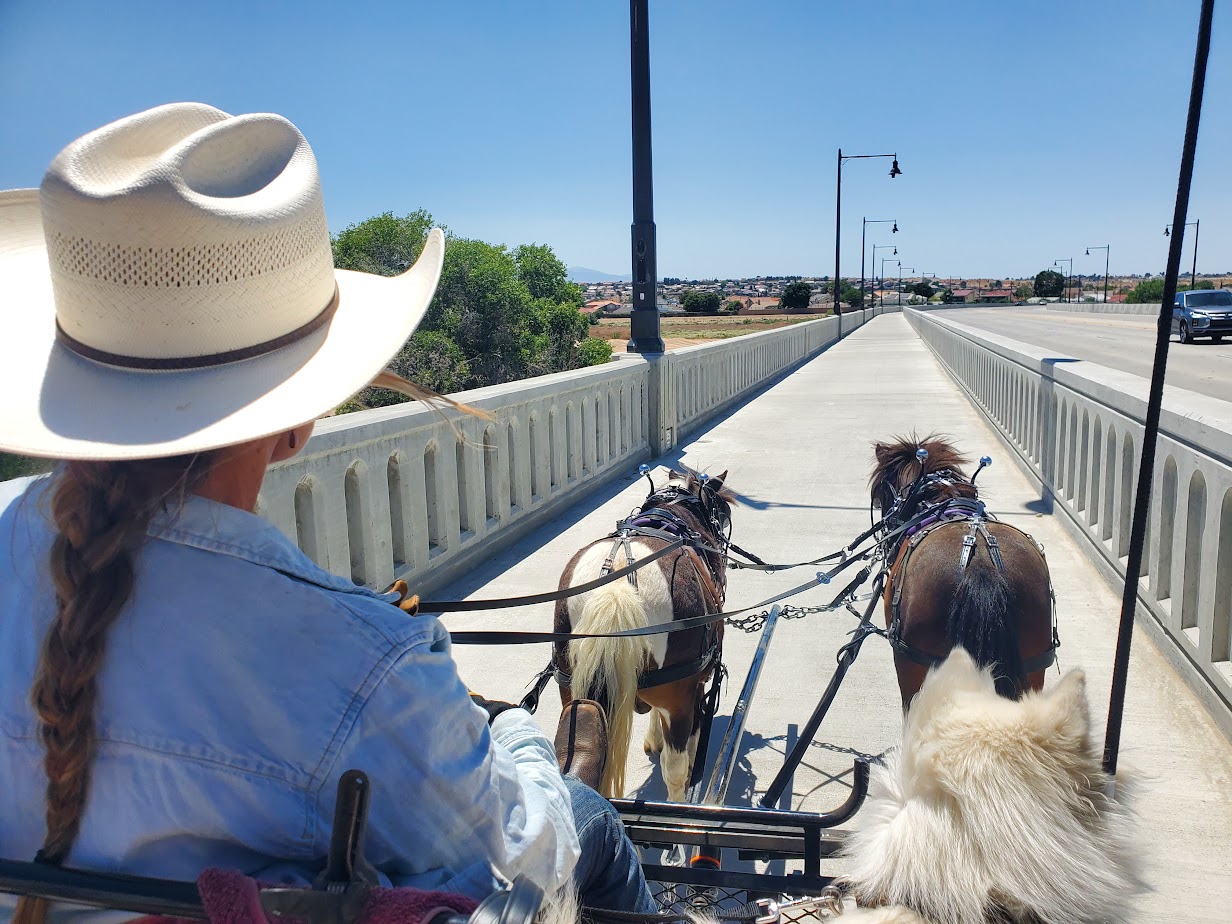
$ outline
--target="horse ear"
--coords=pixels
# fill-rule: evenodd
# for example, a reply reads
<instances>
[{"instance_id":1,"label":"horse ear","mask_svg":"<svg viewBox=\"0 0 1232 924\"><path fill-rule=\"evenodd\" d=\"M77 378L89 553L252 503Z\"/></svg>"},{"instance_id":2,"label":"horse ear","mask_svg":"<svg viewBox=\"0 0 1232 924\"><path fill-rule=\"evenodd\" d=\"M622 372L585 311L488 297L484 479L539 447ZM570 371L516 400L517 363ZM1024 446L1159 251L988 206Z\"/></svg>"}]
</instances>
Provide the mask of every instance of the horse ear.
<instances>
[{"instance_id":1,"label":"horse ear","mask_svg":"<svg viewBox=\"0 0 1232 924\"><path fill-rule=\"evenodd\" d=\"M710 477L709 482L710 486L717 491L722 488L728 475L728 470L725 470L717 476Z\"/></svg>"},{"instance_id":2,"label":"horse ear","mask_svg":"<svg viewBox=\"0 0 1232 924\"><path fill-rule=\"evenodd\" d=\"M883 464L891 460L894 454L894 449L890 444L878 442L873 445L874 456L878 464Z\"/></svg>"}]
</instances>

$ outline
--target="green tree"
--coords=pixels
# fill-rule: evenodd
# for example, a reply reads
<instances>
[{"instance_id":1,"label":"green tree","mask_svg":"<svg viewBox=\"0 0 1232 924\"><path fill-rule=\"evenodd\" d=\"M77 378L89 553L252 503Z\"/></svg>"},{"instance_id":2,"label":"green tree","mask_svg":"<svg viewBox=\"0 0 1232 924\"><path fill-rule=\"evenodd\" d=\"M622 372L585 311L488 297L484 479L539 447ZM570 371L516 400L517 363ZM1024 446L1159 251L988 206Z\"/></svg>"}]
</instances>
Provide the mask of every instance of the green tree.
<instances>
[{"instance_id":1,"label":"green tree","mask_svg":"<svg viewBox=\"0 0 1232 924\"><path fill-rule=\"evenodd\" d=\"M592 337L588 337L580 343L578 349L584 364L588 366L604 364L610 360L613 354L612 344L605 340Z\"/></svg>"},{"instance_id":2,"label":"green tree","mask_svg":"<svg viewBox=\"0 0 1232 924\"><path fill-rule=\"evenodd\" d=\"M921 297L927 300L934 294L934 290L930 284L925 281L922 281L917 283L913 283L906 286L907 292Z\"/></svg>"},{"instance_id":3,"label":"green tree","mask_svg":"<svg viewBox=\"0 0 1232 924\"><path fill-rule=\"evenodd\" d=\"M688 290L681 295L680 302L681 307L685 312L696 313L717 313L721 303L721 296L716 292L705 292L697 290Z\"/></svg>"},{"instance_id":4,"label":"green tree","mask_svg":"<svg viewBox=\"0 0 1232 924\"><path fill-rule=\"evenodd\" d=\"M1034 280L1033 289L1035 297L1048 298L1061 297L1065 284L1065 277L1055 270L1047 269L1038 273Z\"/></svg>"},{"instance_id":5,"label":"green tree","mask_svg":"<svg viewBox=\"0 0 1232 924\"><path fill-rule=\"evenodd\" d=\"M448 236L440 283L419 330L406 342L390 365L397 373L441 394L519 379L526 376L570 369L610 359L610 348L603 340L588 345L589 319L581 313L582 289L568 281L566 268L547 245L523 245L510 252L505 246ZM419 255L433 218L421 209L399 219L389 212L349 227L333 239L335 262L338 267L391 275L405 271ZM368 388L340 410L380 406L406 400L393 392Z\"/></svg>"},{"instance_id":6,"label":"green tree","mask_svg":"<svg viewBox=\"0 0 1232 924\"><path fill-rule=\"evenodd\" d=\"M1142 304L1162 303L1165 281L1163 276L1149 279L1145 279L1127 293L1126 303Z\"/></svg>"},{"instance_id":7,"label":"green tree","mask_svg":"<svg viewBox=\"0 0 1232 924\"><path fill-rule=\"evenodd\" d=\"M784 289L779 303L783 310L794 313L807 312L810 303L812 288L809 284L802 281L790 282Z\"/></svg>"},{"instance_id":8,"label":"green tree","mask_svg":"<svg viewBox=\"0 0 1232 924\"><path fill-rule=\"evenodd\" d=\"M567 304L574 304L579 308L583 303L583 288L569 281L566 266L547 245L529 244L515 248L512 255L516 265L518 277L525 285L532 298Z\"/></svg>"},{"instance_id":9,"label":"green tree","mask_svg":"<svg viewBox=\"0 0 1232 924\"><path fill-rule=\"evenodd\" d=\"M744 303L739 299L732 298L726 301L720 310L725 313L734 315L739 313L744 307Z\"/></svg>"},{"instance_id":10,"label":"green tree","mask_svg":"<svg viewBox=\"0 0 1232 924\"><path fill-rule=\"evenodd\" d=\"M1015 289L1015 297L1017 300L1024 301L1034 296L1034 288L1032 285L1022 284Z\"/></svg>"},{"instance_id":11,"label":"green tree","mask_svg":"<svg viewBox=\"0 0 1232 924\"><path fill-rule=\"evenodd\" d=\"M349 226L332 240L334 264L337 268L389 276L398 275L410 268L420 254L428 232L436 224L430 214L421 209L400 218L389 212Z\"/></svg>"}]
</instances>

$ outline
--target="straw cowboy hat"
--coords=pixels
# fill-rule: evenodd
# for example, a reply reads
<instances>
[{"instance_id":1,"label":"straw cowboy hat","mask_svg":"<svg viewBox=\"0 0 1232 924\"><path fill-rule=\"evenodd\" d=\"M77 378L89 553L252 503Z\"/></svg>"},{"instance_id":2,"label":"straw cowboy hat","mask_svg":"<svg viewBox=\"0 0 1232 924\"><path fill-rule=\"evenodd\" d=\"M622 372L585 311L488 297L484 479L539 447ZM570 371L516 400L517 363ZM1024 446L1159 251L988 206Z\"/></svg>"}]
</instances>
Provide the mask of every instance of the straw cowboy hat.
<instances>
[{"instance_id":1,"label":"straw cowboy hat","mask_svg":"<svg viewBox=\"0 0 1232 924\"><path fill-rule=\"evenodd\" d=\"M287 119L271 114L232 115L202 104L178 103L159 107L109 124L72 142L52 162L40 189L0 191L0 277L6 290L0 352L0 449L25 455L98 460L149 458L203 451L276 433L321 416L369 383L382 370L423 318L439 278L444 250L443 232L433 228L415 265L401 276L390 278L334 269L315 156L303 136Z\"/></svg>"}]
</instances>

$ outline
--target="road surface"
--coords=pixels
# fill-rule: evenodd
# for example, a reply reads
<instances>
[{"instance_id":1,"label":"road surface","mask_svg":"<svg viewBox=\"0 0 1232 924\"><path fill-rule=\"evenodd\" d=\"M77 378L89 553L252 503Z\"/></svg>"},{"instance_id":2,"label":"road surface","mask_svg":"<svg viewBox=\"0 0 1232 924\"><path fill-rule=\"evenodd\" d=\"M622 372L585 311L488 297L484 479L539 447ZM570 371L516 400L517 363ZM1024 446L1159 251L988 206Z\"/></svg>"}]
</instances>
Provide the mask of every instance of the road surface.
<instances>
[{"instance_id":1,"label":"road surface","mask_svg":"<svg viewBox=\"0 0 1232 924\"><path fill-rule=\"evenodd\" d=\"M1034 308L959 308L943 314L952 320L991 333L1055 350L1059 353L1149 378L1154 354L1155 320L1145 316L1080 314ZM1174 338L1170 347L1166 380L1167 384L1224 400L1232 400L1232 339L1219 344L1205 339L1186 345L1179 344Z\"/></svg>"}]
</instances>

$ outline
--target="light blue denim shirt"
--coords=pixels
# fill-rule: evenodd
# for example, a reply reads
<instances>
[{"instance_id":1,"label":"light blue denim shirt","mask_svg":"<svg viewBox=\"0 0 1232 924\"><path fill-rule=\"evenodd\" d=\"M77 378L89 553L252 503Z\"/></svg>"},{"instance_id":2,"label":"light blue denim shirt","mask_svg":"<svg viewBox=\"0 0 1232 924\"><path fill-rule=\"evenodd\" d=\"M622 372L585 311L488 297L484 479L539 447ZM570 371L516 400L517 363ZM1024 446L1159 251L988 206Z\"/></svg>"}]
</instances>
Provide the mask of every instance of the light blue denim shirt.
<instances>
[{"instance_id":1,"label":"light blue denim shirt","mask_svg":"<svg viewBox=\"0 0 1232 924\"><path fill-rule=\"evenodd\" d=\"M549 889L568 879L580 851L567 795L550 744L524 710L506 711L488 728L485 713L470 701L451 657L448 633L434 616L409 617L382 597L318 568L270 522L235 508L192 496L179 512L156 521L138 558L136 589L107 639L97 715L99 743L84 820L68 865L92 870L191 880L205 867L234 867L261 878L309 881L326 856L338 777L347 769L362 768L373 782L366 856L394 884L459 891L480 898L496 886L494 870L510 878L522 872ZM31 860L44 839L44 776L37 721L28 698L40 645L55 610L46 557L52 537L44 478L19 498L0 498L0 857Z\"/></svg>"}]
</instances>

